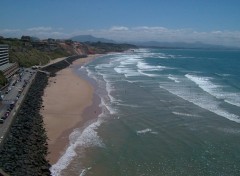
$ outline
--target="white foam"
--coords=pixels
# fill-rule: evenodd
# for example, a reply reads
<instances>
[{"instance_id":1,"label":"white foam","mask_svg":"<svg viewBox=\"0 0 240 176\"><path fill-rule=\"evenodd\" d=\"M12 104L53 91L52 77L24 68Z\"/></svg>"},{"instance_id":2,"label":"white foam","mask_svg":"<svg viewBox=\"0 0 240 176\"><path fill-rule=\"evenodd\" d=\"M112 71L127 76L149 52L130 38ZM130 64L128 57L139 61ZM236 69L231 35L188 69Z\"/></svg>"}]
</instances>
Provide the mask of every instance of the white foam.
<instances>
[{"instance_id":1,"label":"white foam","mask_svg":"<svg viewBox=\"0 0 240 176\"><path fill-rule=\"evenodd\" d=\"M139 108L140 106L139 105L125 104L121 103L117 103L118 106L124 106L128 107Z\"/></svg>"},{"instance_id":2,"label":"white foam","mask_svg":"<svg viewBox=\"0 0 240 176\"><path fill-rule=\"evenodd\" d=\"M89 70L91 69L89 69L85 67L85 68L87 72L88 77L92 78L97 81L98 81L98 80L95 75L92 71Z\"/></svg>"},{"instance_id":3,"label":"white foam","mask_svg":"<svg viewBox=\"0 0 240 176\"><path fill-rule=\"evenodd\" d=\"M137 65L138 69L145 71L161 71L167 68L168 67L161 66L157 65L159 66L153 66L141 61L140 61L136 63L138 64Z\"/></svg>"},{"instance_id":4,"label":"white foam","mask_svg":"<svg viewBox=\"0 0 240 176\"><path fill-rule=\"evenodd\" d=\"M101 74L100 72L100 75L102 75L104 81L106 86L106 90L111 103L119 102L118 101L118 100L112 96L112 93L115 89L112 83L114 82L112 81L111 81L107 74Z\"/></svg>"},{"instance_id":5,"label":"white foam","mask_svg":"<svg viewBox=\"0 0 240 176\"><path fill-rule=\"evenodd\" d=\"M147 53L151 52L150 49L140 48L138 49L136 49L135 52L142 53Z\"/></svg>"},{"instance_id":6,"label":"white foam","mask_svg":"<svg viewBox=\"0 0 240 176\"><path fill-rule=\"evenodd\" d=\"M239 135L240 134L240 130L239 129L227 128L217 128L221 131L222 131L226 133Z\"/></svg>"},{"instance_id":7,"label":"white foam","mask_svg":"<svg viewBox=\"0 0 240 176\"><path fill-rule=\"evenodd\" d=\"M213 79L209 77L199 77L194 75L186 74L185 76L189 79L194 82L201 88L205 91L211 94L211 91L212 93L214 89L215 90L221 86L219 86L214 84L209 80Z\"/></svg>"},{"instance_id":8,"label":"white foam","mask_svg":"<svg viewBox=\"0 0 240 176\"><path fill-rule=\"evenodd\" d=\"M126 78L134 76L138 76L141 75L137 72L129 68L123 67L118 66L120 67L115 67L114 69L117 73L121 74L125 74L124 75Z\"/></svg>"},{"instance_id":9,"label":"white foam","mask_svg":"<svg viewBox=\"0 0 240 176\"><path fill-rule=\"evenodd\" d=\"M164 86L164 84L160 85L160 88L162 88L168 91L173 94L178 96L185 100L186 100L202 108L214 113L218 115L226 118L230 120L235 122L240 123L240 117L237 115L231 113L221 108L218 101L212 97L208 95L197 92L200 90L195 90L190 87L186 86L189 84L184 84L180 86L175 86L166 83Z\"/></svg>"},{"instance_id":10,"label":"white foam","mask_svg":"<svg viewBox=\"0 0 240 176\"><path fill-rule=\"evenodd\" d=\"M171 75L170 75L167 77L171 80L172 80L177 83L180 83L180 81L178 80L179 79Z\"/></svg>"},{"instance_id":11,"label":"white foam","mask_svg":"<svg viewBox=\"0 0 240 176\"><path fill-rule=\"evenodd\" d=\"M115 67L114 69L117 73L121 74L125 74L125 69L121 67Z\"/></svg>"},{"instance_id":12,"label":"white foam","mask_svg":"<svg viewBox=\"0 0 240 176\"><path fill-rule=\"evenodd\" d=\"M157 58L164 59L168 59L170 57L159 55L161 56L157 56Z\"/></svg>"},{"instance_id":13,"label":"white foam","mask_svg":"<svg viewBox=\"0 0 240 176\"><path fill-rule=\"evenodd\" d=\"M96 70L101 70L106 68L110 68L114 65L111 63L107 63L109 64L100 64L96 66L95 67Z\"/></svg>"},{"instance_id":14,"label":"white foam","mask_svg":"<svg viewBox=\"0 0 240 176\"><path fill-rule=\"evenodd\" d=\"M131 77L140 76L140 74L139 73L134 71L129 71L131 72L126 72L128 73L124 74L126 78Z\"/></svg>"},{"instance_id":15,"label":"white foam","mask_svg":"<svg viewBox=\"0 0 240 176\"><path fill-rule=\"evenodd\" d=\"M166 59L172 59L176 57L175 55L169 55L162 53L158 53L150 52L150 51L145 53L141 53L141 57L150 58Z\"/></svg>"},{"instance_id":16,"label":"white foam","mask_svg":"<svg viewBox=\"0 0 240 176\"><path fill-rule=\"evenodd\" d=\"M107 81L106 84L106 89L108 93L108 97L110 98L111 103L116 102L116 100L111 94L111 93L113 89L112 84L111 86L110 82Z\"/></svg>"},{"instance_id":17,"label":"white foam","mask_svg":"<svg viewBox=\"0 0 240 176\"><path fill-rule=\"evenodd\" d=\"M101 107L105 110L109 112L109 114L116 114L117 112L117 110L112 107L113 103L116 103L121 101L112 96L112 92L115 90L110 79L109 75L98 72L95 74L101 75L102 77L98 79L97 78L94 74L94 72L92 72L89 70L88 69L88 73L91 74L91 77L95 78L95 79L100 87L105 87L104 92L101 91L101 89L97 89L96 92L100 97L101 101L100 107ZM106 94L105 92L106 89Z\"/></svg>"},{"instance_id":18,"label":"white foam","mask_svg":"<svg viewBox=\"0 0 240 176\"><path fill-rule=\"evenodd\" d=\"M141 81L134 81L126 80L127 82L135 84L133 83L139 83Z\"/></svg>"},{"instance_id":19,"label":"white foam","mask_svg":"<svg viewBox=\"0 0 240 176\"><path fill-rule=\"evenodd\" d=\"M129 56L130 55L123 57L122 57L119 59L120 63L120 65L124 66L136 64L139 60L141 57L137 55L133 55Z\"/></svg>"},{"instance_id":20,"label":"white foam","mask_svg":"<svg viewBox=\"0 0 240 176\"><path fill-rule=\"evenodd\" d=\"M116 101L117 101L111 94L112 91L114 91L114 87L112 85L110 80L108 79L106 74L101 74L103 78L103 79L105 82L106 86L106 90L109 98L111 102L112 103Z\"/></svg>"},{"instance_id":21,"label":"white foam","mask_svg":"<svg viewBox=\"0 0 240 176\"><path fill-rule=\"evenodd\" d=\"M166 69L166 67L158 65L159 66L152 66L144 62L144 60L140 58L144 57L143 54L145 55L148 54L148 55L152 53L144 53L148 51L142 50L140 55L133 55L129 56L129 55L122 57L120 57L119 64L121 65L116 66L114 69L117 73L122 74L127 78L133 76L137 76L144 75L150 77L155 77L159 76L156 74L148 73L146 72L155 71L160 71ZM133 69L137 64L138 71L137 69L137 71Z\"/></svg>"},{"instance_id":22,"label":"white foam","mask_svg":"<svg viewBox=\"0 0 240 176\"><path fill-rule=\"evenodd\" d=\"M120 62L121 67L122 66L125 66L132 65L138 62L138 59L136 58L132 58L130 59L126 59Z\"/></svg>"},{"instance_id":23,"label":"white foam","mask_svg":"<svg viewBox=\"0 0 240 176\"><path fill-rule=\"evenodd\" d=\"M156 58L157 56L157 54L153 53L141 53L141 57L144 58Z\"/></svg>"},{"instance_id":24,"label":"white foam","mask_svg":"<svg viewBox=\"0 0 240 176\"><path fill-rule=\"evenodd\" d=\"M143 75L150 77L158 77L160 75L155 74L147 73L143 71L138 69L138 72Z\"/></svg>"},{"instance_id":25,"label":"white foam","mask_svg":"<svg viewBox=\"0 0 240 176\"><path fill-rule=\"evenodd\" d=\"M172 113L179 116L193 117L200 117L200 116L192 114L184 113L173 111Z\"/></svg>"},{"instance_id":26,"label":"white foam","mask_svg":"<svg viewBox=\"0 0 240 176\"><path fill-rule=\"evenodd\" d=\"M50 169L51 173L53 176L57 176L61 175L62 170L66 169L71 162L77 154L76 153L76 148L81 147L85 148L91 146L104 147L104 145L102 141L95 130L101 125L102 122L99 118L98 121L95 122L91 124L87 127L81 132L80 129L75 129L71 134L69 137L70 143L64 154L61 157Z\"/></svg>"},{"instance_id":27,"label":"white foam","mask_svg":"<svg viewBox=\"0 0 240 176\"><path fill-rule=\"evenodd\" d=\"M172 55L168 55L163 53L158 53L154 55L151 57L162 59L173 59L177 56Z\"/></svg>"},{"instance_id":28,"label":"white foam","mask_svg":"<svg viewBox=\"0 0 240 176\"><path fill-rule=\"evenodd\" d=\"M101 102L100 106L104 108L105 107L107 111L111 114L116 114L117 113L116 109L115 109L110 105L107 103L106 102L104 99L105 98L100 97L101 101Z\"/></svg>"},{"instance_id":29,"label":"white foam","mask_svg":"<svg viewBox=\"0 0 240 176\"><path fill-rule=\"evenodd\" d=\"M149 133L154 134L158 134L158 133L149 128L148 128L141 130L137 131L137 135Z\"/></svg>"},{"instance_id":30,"label":"white foam","mask_svg":"<svg viewBox=\"0 0 240 176\"><path fill-rule=\"evenodd\" d=\"M85 176L90 169L91 171L91 167L83 169L80 175L78 176Z\"/></svg>"},{"instance_id":31,"label":"white foam","mask_svg":"<svg viewBox=\"0 0 240 176\"><path fill-rule=\"evenodd\" d=\"M228 77L232 75L230 74L222 74L216 73L216 75L223 77Z\"/></svg>"},{"instance_id":32,"label":"white foam","mask_svg":"<svg viewBox=\"0 0 240 176\"><path fill-rule=\"evenodd\" d=\"M149 133L157 135L158 133L159 132L152 131Z\"/></svg>"},{"instance_id":33,"label":"white foam","mask_svg":"<svg viewBox=\"0 0 240 176\"><path fill-rule=\"evenodd\" d=\"M139 52L136 53L142 57L140 58L155 58L166 59L172 58L176 57L173 55L169 55L162 53L156 53L151 50L147 49L148 50L142 50Z\"/></svg>"},{"instance_id":34,"label":"white foam","mask_svg":"<svg viewBox=\"0 0 240 176\"><path fill-rule=\"evenodd\" d=\"M116 63L120 62L121 65L131 65L137 62L141 57L141 56L134 54L126 54L128 55L124 55L118 56L114 58L113 58L112 62L118 62Z\"/></svg>"},{"instance_id":35,"label":"white foam","mask_svg":"<svg viewBox=\"0 0 240 176\"><path fill-rule=\"evenodd\" d=\"M224 100L226 103L236 106L240 107L240 102L239 104L238 100L240 96L239 94L234 94L236 95L232 94L235 96L230 96L231 98L231 100ZM228 98L229 98L229 97L228 96Z\"/></svg>"},{"instance_id":36,"label":"white foam","mask_svg":"<svg viewBox=\"0 0 240 176\"><path fill-rule=\"evenodd\" d=\"M78 68L79 71L87 68L83 65L81 66L79 67L81 68Z\"/></svg>"},{"instance_id":37,"label":"white foam","mask_svg":"<svg viewBox=\"0 0 240 176\"><path fill-rule=\"evenodd\" d=\"M197 84L201 89L210 94L218 99L223 100L227 103L240 107L240 93L229 92L223 91L223 86L215 84L211 81L212 79L213 78L205 77L199 77L194 75L186 74L185 76L189 79Z\"/></svg>"}]
</instances>

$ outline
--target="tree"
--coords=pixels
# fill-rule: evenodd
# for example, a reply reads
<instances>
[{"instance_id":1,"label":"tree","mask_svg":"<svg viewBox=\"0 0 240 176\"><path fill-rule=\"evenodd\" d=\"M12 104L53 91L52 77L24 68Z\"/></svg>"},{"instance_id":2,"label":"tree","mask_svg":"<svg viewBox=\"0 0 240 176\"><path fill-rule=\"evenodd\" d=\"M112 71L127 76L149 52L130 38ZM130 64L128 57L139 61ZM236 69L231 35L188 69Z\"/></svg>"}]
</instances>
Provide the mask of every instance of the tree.
<instances>
[{"instance_id":1,"label":"tree","mask_svg":"<svg viewBox=\"0 0 240 176\"><path fill-rule=\"evenodd\" d=\"M7 82L7 80L2 71L0 71L0 85L1 87L5 85Z\"/></svg>"}]
</instances>

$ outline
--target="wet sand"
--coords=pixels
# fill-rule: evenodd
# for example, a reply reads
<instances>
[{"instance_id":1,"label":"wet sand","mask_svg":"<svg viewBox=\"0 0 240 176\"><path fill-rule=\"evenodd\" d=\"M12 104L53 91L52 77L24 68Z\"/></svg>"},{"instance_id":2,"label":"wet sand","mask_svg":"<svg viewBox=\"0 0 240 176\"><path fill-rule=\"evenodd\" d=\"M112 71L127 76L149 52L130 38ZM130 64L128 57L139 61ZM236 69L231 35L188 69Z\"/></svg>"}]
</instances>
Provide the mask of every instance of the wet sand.
<instances>
[{"instance_id":1,"label":"wet sand","mask_svg":"<svg viewBox=\"0 0 240 176\"><path fill-rule=\"evenodd\" d=\"M74 69L91 61L100 55L93 55L86 58L82 58L75 61L73 63L71 66L58 72L55 77L50 77L48 81L48 85L44 91L43 102L43 107L40 113L43 115L44 119L45 126L49 140L48 142L49 146L49 153L48 158L51 164L56 163L67 146L69 142L68 138L70 134L74 129L78 127L82 127L87 120L92 118L96 118L99 113L98 102L96 95L94 95L94 88L85 80L80 77L74 73Z\"/></svg>"}]
</instances>

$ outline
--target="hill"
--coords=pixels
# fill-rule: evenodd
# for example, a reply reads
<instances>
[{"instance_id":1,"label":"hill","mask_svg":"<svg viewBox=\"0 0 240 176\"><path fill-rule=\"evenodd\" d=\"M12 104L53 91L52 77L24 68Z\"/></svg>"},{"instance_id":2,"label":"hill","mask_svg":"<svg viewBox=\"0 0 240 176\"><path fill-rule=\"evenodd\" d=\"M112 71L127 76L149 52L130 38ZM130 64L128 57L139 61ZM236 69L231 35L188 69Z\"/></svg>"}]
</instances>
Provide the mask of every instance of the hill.
<instances>
[{"instance_id":1,"label":"hill","mask_svg":"<svg viewBox=\"0 0 240 176\"><path fill-rule=\"evenodd\" d=\"M109 43L97 42L93 43L89 42L84 43L87 44L93 53L97 53L104 54L110 52L121 52L125 51L129 49L136 49L137 47L137 46L130 44L119 44Z\"/></svg>"},{"instance_id":2,"label":"hill","mask_svg":"<svg viewBox=\"0 0 240 176\"><path fill-rule=\"evenodd\" d=\"M149 41L145 42L129 42L140 47L151 47L168 48L180 48L197 49L238 49L240 48L226 46L220 45L207 44L200 42L186 43L188 42L162 42L152 41Z\"/></svg>"},{"instance_id":3,"label":"hill","mask_svg":"<svg viewBox=\"0 0 240 176\"><path fill-rule=\"evenodd\" d=\"M0 44L8 44L9 46L9 58L10 62L16 62L21 66L25 67L29 67L35 65L42 65L46 64L51 60L60 57L68 56L70 53L63 49L57 44L50 44L46 42L34 42L28 41L28 42L20 40L21 39L12 38L8 38L6 39L2 39L0 40Z\"/></svg>"},{"instance_id":4,"label":"hill","mask_svg":"<svg viewBox=\"0 0 240 176\"><path fill-rule=\"evenodd\" d=\"M98 42L88 42L82 43L78 42L74 42L71 40L60 40L48 39L39 41L31 40L28 41L15 38L0 38L0 44L9 44L9 56L10 62L17 62L20 66L25 67L29 67L35 65L45 65L51 60L61 57L65 57L75 55L101 54L109 52L121 52L128 49L132 48L136 48L136 46L127 44L118 44Z\"/></svg>"},{"instance_id":5,"label":"hill","mask_svg":"<svg viewBox=\"0 0 240 176\"><path fill-rule=\"evenodd\" d=\"M70 40L80 42L96 42L111 43L116 43L115 41L103 38L98 38L91 35L77 35L79 36L75 36L71 38L70 39Z\"/></svg>"}]
</instances>

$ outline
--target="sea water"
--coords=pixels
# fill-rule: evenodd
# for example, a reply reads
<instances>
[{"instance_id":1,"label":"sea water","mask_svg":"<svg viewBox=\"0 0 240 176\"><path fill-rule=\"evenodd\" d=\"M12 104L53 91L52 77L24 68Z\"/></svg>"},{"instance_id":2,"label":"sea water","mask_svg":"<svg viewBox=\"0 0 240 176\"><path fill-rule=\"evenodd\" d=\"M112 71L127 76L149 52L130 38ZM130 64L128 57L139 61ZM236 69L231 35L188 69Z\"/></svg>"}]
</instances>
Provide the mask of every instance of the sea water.
<instances>
[{"instance_id":1,"label":"sea water","mask_svg":"<svg viewBox=\"0 0 240 176\"><path fill-rule=\"evenodd\" d=\"M205 175L240 175L240 51L232 50L156 49L138 49L133 52L110 54L102 57L89 64L79 68L78 72L91 78L95 85L97 94L101 100L102 115L82 129L75 129L70 136L70 144L57 163L52 166L51 170L53 175L102 176L146 176Z\"/></svg>"}]
</instances>

